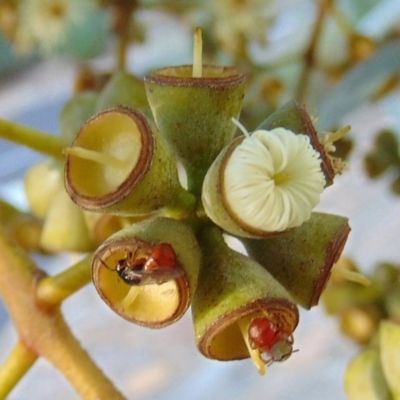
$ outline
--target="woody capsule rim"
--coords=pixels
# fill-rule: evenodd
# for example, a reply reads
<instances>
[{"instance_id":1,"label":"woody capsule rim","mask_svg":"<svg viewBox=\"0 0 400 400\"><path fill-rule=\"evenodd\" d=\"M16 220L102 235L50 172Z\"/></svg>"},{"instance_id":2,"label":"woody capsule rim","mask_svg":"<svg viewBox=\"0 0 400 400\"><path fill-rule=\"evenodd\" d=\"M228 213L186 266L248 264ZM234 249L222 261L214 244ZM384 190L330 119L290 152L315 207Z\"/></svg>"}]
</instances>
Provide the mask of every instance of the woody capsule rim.
<instances>
[{"instance_id":1,"label":"woody capsule rim","mask_svg":"<svg viewBox=\"0 0 400 400\"><path fill-rule=\"evenodd\" d=\"M120 238L105 242L95 251L92 261L92 280L97 291L103 301L116 313L123 318L138 325L154 329L159 329L169 325L180 319L186 312L190 304L190 288L188 278L185 272L180 276L174 279L177 291L177 304L173 311L168 314L164 319L155 320L139 318L128 310L124 310L116 300L117 293L113 291L111 286L104 280L107 276L102 274L101 271L108 273L106 268L103 263L114 254L120 252L128 252L126 250L146 241L139 238ZM114 286L129 290L129 285L122 281L115 270L110 270L117 282Z\"/></svg>"},{"instance_id":2,"label":"woody capsule rim","mask_svg":"<svg viewBox=\"0 0 400 400\"><path fill-rule=\"evenodd\" d=\"M75 162L70 158L74 155L66 155L65 168L65 188L72 200L82 208L91 211L100 211L105 208L114 205L129 196L132 191L143 179L150 168L152 159L155 149L155 140L152 133L151 127L146 119L140 112L125 106L116 106L101 111L91 117L81 128L70 147L79 146L80 136L84 134L86 128L92 126L102 117L106 117L111 114L118 113L131 119L137 130L140 134L141 147L138 159L133 168L123 181L112 191L98 195L89 195L82 193L81 189L71 178L72 163Z\"/></svg>"},{"instance_id":3,"label":"woody capsule rim","mask_svg":"<svg viewBox=\"0 0 400 400\"><path fill-rule=\"evenodd\" d=\"M337 233L334 239L331 243L328 250L327 249L327 254L331 255L325 262L315 286L312 298L311 297L310 307L318 305L321 296L329 280L331 273L332 268L339 259L347 240L349 234L351 229L347 222L345 223ZM332 249L335 249L334 253L332 255Z\"/></svg>"},{"instance_id":4,"label":"woody capsule rim","mask_svg":"<svg viewBox=\"0 0 400 400\"><path fill-rule=\"evenodd\" d=\"M225 66L203 65L202 68L202 77L193 77L192 75L193 65L180 65L182 66L165 67L154 71L144 78L144 81L162 86L205 88L212 88L222 90L236 87L245 81L246 77L241 71L234 67Z\"/></svg>"},{"instance_id":5,"label":"woody capsule rim","mask_svg":"<svg viewBox=\"0 0 400 400\"><path fill-rule=\"evenodd\" d=\"M264 297L229 312L223 315L219 318L211 325L209 326L199 339L197 345L201 353L208 358L224 360L212 353L212 344L215 338L231 325L237 322L238 320L258 314L262 314L264 310L267 314L280 313L288 314L286 318L292 326L292 331L296 330L299 320L299 312L297 306L287 299L272 299L268 297ZM234 358L238 360L250 357L248 354Z\"/></svg>"}]
</instances>

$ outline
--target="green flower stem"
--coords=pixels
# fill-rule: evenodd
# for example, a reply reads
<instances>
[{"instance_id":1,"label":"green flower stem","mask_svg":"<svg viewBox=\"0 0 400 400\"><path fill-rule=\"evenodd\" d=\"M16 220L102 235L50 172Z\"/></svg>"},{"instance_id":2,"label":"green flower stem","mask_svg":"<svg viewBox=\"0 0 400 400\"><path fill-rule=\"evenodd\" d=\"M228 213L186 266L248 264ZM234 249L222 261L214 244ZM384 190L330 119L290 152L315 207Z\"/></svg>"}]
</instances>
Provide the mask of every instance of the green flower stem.
<instances>
[{"instance_id":1,"label":"green flower stem","mask_svg":"<svg viewBox=\"0 0 400 400\"><path fill-rule=\"evenodd\" d=\"M340 276L350 281L358 283L364 286L370 286L371 282L370 280L360 273L358 272L352 271L340 265L340 263L336 263L333 267L331 271L331 272Z\"/></svg>"},{"instance_id":2,"label":"green flower stem","mask_svg":"<svg viewBox=\"0 0 400 400\"><path fill-rule=\"evenodd\" d=\"M202 187L206 171L202 170L198 168L192 168L188 163L184 163L187 175L187 179L188 191L196 195L201 195Z\"/></svg>"},{"instance_id":3,"label":"green flower stem","mask_svg":"<svg viewBox=\"0 0 400 400\"><path fill-rule=\"evenodd\" d=\"M91 278L91 270L92 252L80 261L64 271L56 275L43 278L38 283L36 289L36 296L39 303L49 305L56 305L61 303L65 299L78 290L90 282Z\"/></svg>"},{"instance_id":4,"label":"green flower stem","mask_svg":"<svg viewBox=\"0 0 400 400\"><path fill-rule=\"evenodd\" d=\"M117 70L125 70L126 66L126 58L129 45L131 41L131 32L134 32L135 23L132 21L135 11L138 6L137 0L121 0L114 3L114 30L118 37L117 50L116 56L117 66Z\"/></svg>"},{"instance_id":5,"label":"green flower stem","mask_svg":"<svg viewBox=\"0 0 400 400\"><path fill-rule=\"evenodd\" d=\"M164 216L175 219L180 219L185 217L195 212L197 204L197 198L191 193L187 191L180 187L178 187L175 195L173 199L171 199L170 203L164 207L163 214Z\"/></svg>"},{"instance_id":6,"label":"green flower stem","mask_svg":"<svg viewBox=\"0 0 400 400\"><path fill-rule=\"evenodd\" d=\"M37 268L28 255L18 248L9 240L5 231L0 228L0 293L12 319L19 336L20 342L28 348L34 354L45 357L69 380L82 399L123 399L123 397L82 348L71 332L63 318L59 306L46 307L35 300L36 285L39 278L43 276L43 272ZM11 369L6 379L15 381L21 376L21 370L15 369L13 373ZM32 359L32 354L28 354L19 361L26 364ZM0 381L0 387L7 383Z\"/></svg>"},{"instance_id":7,"label":"green flower stem","mask_svg":"<svg viewBox=\"0 0 400 400\"><path fill-rule=\"evenodd\" d=\"M58 137L54 136L26 126L9 121L0 118L0 137L7 140L11 141L30 148L41 153L48 155L60 160L65 160L62 151L65 146L66 148L66 143Z\"/></svg>"},{"instance_id":8,"label":"green flower stem","mask_svg":"<svg viewBox=\"0 0 400 400\"><path fill-rule=\"evenodd\" d=\"M0 366L0 398L3 399L8 395L34 363L37 359L37 355L31 351L22 342L18 342L2 366Z\"/></svg>"},{"instance_id":9,"label":"green flower stem","mask_svg":"<svg viewBox=\"0 0 400 400\"><path fill-rule=\"evenodd\" d=\"M323 0L318 2L318 12L316 20L315 25L311 34L310 41L306 50L303 56L304 60L304 64L301 71L297 84L296 93L296 98L300 100L304 99L308 86L311 73L315 63L315 54L317 46L319 42L324 25L325 18L329 10L333 0Z\"/></svg>"}]
</instances>

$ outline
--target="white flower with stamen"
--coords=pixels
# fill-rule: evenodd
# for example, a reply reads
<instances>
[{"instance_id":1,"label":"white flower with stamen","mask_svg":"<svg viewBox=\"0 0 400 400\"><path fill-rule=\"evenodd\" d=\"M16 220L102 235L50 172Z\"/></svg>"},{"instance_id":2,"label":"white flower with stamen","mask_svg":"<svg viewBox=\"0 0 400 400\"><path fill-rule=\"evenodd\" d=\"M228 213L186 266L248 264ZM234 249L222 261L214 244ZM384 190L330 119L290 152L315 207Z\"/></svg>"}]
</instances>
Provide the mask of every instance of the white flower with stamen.
<instances>
[{"instance_id":1,"label":"white flower with stamen","mask_svg":"<svg viewBox=\"0 0 400 400\"><path fill-rule=\"evenodd\" d=\"M227 163L224 173L224 188L225 200L236 216L252 227L269 232L278 232L299 226L310 218L311 212L320 201L320 197L325 185L325 179L321 167L320 155L311 145L308 135L296 134L289 130L282 128L276 128L270 131L264 130L257 130L250 136L246 137L240 145L234 150Z\"/></svg>"},{"instance_id":2,"label":"white flower with stamen","mask_svg":"<svg viewBox=\"0 0 400 400\"><path fill-rule=\"evenodd\" d=\"M65 41L68 29L72 29L84 23L90 12L94 10L96 6L94 0L87 0L83 1L77 0L21 0L18 5L18 16L19 20L18 29L16 35L16 44L18 49L23 52L32 50L36 44L48 55L59 45Z\"/></svg>"}]
</instances>

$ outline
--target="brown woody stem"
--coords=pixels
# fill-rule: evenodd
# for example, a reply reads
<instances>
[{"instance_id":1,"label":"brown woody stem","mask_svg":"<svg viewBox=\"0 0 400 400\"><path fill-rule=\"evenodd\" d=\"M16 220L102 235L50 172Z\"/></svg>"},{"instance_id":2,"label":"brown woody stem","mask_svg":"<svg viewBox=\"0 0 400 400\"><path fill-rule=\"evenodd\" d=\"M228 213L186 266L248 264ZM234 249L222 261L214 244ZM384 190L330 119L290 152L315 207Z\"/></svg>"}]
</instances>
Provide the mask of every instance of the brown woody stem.
<instances>
[{"instance_id":1,"label":"brown woody stem","mask_svg":"<svg viewBox=\"0 0 400 400\"><path fill-rule=\"evenodd\" d=\"M70 382L81 397L87 399L124 399L81 346L70 330L63 318L59 306L43 305L36 300L36 287L38 279L42 277L43 273L23 251L8 239L6 231L0 230L0 293L12 319L22 345L30 351L25 353L18 348L20 362L27 366L31 364L34 356L42 356L49 360ZM8 367L7 380L16 382L28 368L14 371ZM0 381L0 388L4 385L5 381Z\"/></svg>"}]
</instances>

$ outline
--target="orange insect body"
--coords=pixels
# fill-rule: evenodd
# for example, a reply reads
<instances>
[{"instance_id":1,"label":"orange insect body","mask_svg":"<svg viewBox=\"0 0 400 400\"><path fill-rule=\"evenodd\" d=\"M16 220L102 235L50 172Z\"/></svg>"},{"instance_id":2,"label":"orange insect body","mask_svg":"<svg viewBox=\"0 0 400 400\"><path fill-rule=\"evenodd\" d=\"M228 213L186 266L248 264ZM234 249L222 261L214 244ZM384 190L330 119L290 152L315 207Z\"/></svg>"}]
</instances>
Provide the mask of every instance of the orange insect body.
<instances>
[{"instance_id":1,"label":"orange insect body","mask_svg":"<svg viewBox=\"0 0 400 400\"><path fill-rule=\"evenodd\" d=\"M129 285L161 284L181 276L183 272L177 265L177 260L176 255L171 245L167 243L161 243L145 251L139 247L133 252L128 252L125 258L118 260L115 270L120 278ZM103 265L110 269L104 262Z\"/></svg>"},{"instance_id":2,"label":"orange insect body","mask_svg":"<svg viewBox=\"0 0 400 400\"><path fill-rule=\"evenodd\" d=\"M263 317L252 319L248 329L249 340L252 348L258 350L262 353L267 353L270 358L266 360L262 360L266 363L271 363L277 361L284 361L292 354L293 336L291 332L287 332L278 325L274 323L267 318Z\"/></svg>"}]
</instances>

